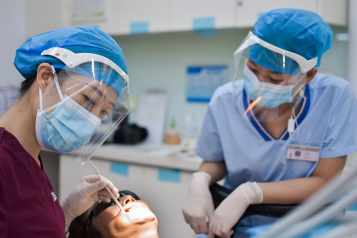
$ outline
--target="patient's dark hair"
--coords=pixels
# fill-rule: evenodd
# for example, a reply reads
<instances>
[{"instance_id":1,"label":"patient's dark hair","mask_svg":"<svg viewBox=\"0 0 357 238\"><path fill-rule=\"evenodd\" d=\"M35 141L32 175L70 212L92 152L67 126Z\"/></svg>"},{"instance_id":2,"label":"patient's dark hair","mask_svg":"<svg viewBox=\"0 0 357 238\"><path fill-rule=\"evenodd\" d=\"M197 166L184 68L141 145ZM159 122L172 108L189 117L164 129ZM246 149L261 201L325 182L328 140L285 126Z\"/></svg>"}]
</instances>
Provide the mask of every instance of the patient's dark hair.
<instances>
[{"instance_id":1,"label":"patient's dark hair","mask_svg":"<svg viewBox=\"0 0 357 238\"><path fill-rule=\"evenodd\" d=\"M86 211L86 212L79 216L74 219L70 224L68 230L68 238L103 238L102 234L99 231L93 224L93 223L89 226L87 231L89 214L91 209L90 209Z\"/></svg>"}]
</instances>

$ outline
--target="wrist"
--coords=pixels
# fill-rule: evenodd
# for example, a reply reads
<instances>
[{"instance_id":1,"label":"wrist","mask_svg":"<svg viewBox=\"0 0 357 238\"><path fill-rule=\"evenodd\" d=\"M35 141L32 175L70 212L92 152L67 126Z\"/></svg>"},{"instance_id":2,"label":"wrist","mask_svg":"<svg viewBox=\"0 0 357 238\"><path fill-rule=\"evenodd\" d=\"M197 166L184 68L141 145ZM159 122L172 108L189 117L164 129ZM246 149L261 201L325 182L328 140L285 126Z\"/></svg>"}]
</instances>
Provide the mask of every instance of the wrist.
<instances>
[{"instance_id":1,"label":"wrist","mask_svg":"<svg viewBox=\"0 0 357 238\"><path fill-rule=\"evenodd\" d=\"M192 186L198 185L197 186L205 185L209 186L211 181L211 177L208 173L200 171L201 172L196 172L192 174L191 185Z\"/></svg>"},{"instance_id":2,"label":"wrist","mask_svg":"<svg viewBox=\"0 0 357 238\"><path fill-rule=\"evenodd\" d=\"M245 183L240 185L237 189L243 194L243 196L248 203L251 204L260 204L263 200L263 193L261 189L257 183L255 182L249 182L249 181Z\"/></svg>"},{"instance_id":3,"label":"wrist","mask_svg":"<svg viewBox=\"0 0 357 238\"><path fill-rule=\"evenodd\" d=\"M61 207L65 217L65 225L67 226L77 217L72 213L70 211L70 206L66 200L68 199L66 199L60 203Z\"/></svg>"}]
</instances>

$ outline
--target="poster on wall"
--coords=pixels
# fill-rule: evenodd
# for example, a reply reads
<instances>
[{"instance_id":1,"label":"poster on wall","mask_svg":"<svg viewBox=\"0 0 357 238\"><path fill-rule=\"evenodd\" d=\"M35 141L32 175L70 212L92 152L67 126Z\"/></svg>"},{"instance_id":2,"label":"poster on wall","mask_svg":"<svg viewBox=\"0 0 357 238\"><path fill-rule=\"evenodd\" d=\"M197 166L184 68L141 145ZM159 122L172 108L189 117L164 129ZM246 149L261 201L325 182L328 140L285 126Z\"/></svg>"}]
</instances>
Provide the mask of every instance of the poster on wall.
<instances>
[{"instance_id":1,"label":"poster on wall","mask_svg":"<svg viewBox=\"0 0 357 238\"><path fill-rule=\"evenodd\" d=\"M188 66L186 74L186 97L188 102L202 102L204 103L209 102L215 90L220 86L228 82L228 66L224 65L218 65L216 66Z\"/></svg>"},{"instance_id":2,"label":"poster on wall","mask_svg":"<svg viewBox=\"0 0 357 238\"><path fill-rule=\"evenodd\" d=\"M76 22L99 21L105 19L105 0L72 0L72 22Z\"/></svg>"}]
</instances>

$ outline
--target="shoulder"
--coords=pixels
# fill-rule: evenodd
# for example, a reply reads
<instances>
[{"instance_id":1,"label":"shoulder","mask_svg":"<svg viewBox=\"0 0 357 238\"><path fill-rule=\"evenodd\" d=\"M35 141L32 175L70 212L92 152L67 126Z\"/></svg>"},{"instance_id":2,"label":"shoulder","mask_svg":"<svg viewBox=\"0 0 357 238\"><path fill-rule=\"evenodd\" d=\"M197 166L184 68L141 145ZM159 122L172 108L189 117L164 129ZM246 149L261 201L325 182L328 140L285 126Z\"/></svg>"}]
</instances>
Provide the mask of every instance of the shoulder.
<instances>
[{"instance_id":1,"label":"shoulder","mask_svg":"<svg viewBox=\"0 0 357 238\"><path fill-rule=\"evenodd\" d=\"M329 75L317 74L313 80L309 83L310 93L311 91L313 105L319 102L326 104L332 105L333 108L339 107L344 101L355 101L355 94L353 89L347 80L340 77Z\"/></svg>"},{"instance_id":2,"label":"shoulder","mask_svg":"<svg viewBox=\"0 0 357 238\"><path fill-rule=\"evenodd\" d=\"M341 90L343 91L350 87L348 81L340 77L332 75L327 75L318 73L315 77L309 84L309 85L312 90L317 89L326 89L328 88L337 90Z\"/></svg>"}]
</instances>

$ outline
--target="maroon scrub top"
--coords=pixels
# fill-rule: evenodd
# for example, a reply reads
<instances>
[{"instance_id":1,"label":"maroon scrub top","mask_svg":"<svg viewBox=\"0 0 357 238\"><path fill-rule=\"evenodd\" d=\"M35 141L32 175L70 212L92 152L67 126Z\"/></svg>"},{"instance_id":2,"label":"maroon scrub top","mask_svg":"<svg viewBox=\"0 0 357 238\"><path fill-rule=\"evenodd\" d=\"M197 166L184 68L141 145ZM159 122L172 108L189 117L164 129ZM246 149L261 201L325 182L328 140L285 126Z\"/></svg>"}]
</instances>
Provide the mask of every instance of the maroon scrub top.
<instances>
[{"instance_id":1,"label":"maroon scrub top","mask_svg":"<svg viewBox=\"0 0 357 238\"><path fill-rule=\"evenodd\" d=\"M65 238L65 220L63 212L54 192L50 182L44 170L41 158L39 158L41 163L41 168L36 162L34 158L24 149L15 136L8 132L4 128L0 127L0 238L18 238L23 237L30 238L34 237L39 238Z\"/></svg>"}]
</instances>

